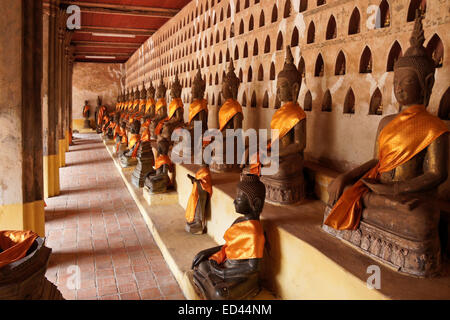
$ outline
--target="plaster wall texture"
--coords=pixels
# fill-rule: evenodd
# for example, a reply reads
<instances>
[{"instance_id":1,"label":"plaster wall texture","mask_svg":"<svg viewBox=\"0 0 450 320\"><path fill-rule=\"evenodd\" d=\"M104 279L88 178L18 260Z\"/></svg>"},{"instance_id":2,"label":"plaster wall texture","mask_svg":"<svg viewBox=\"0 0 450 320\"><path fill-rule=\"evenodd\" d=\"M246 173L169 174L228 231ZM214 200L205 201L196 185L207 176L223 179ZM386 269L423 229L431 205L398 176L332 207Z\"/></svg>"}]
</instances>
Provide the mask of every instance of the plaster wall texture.
<instances>
[{"instance_id":1,"label":"plaster wall texture","mask_svg":"<svg viewBox=\"0 0 450 320\"><path fill-rule=\"evenodd\" d=\"M124 68L119 64L87 63L75 63L73 71L73 87L72 102L73 107L72 116L74 121L78 119L83 119L82 113L82 109L86 100L88 101L91 107L91 118L94 118L94 112L97 105L97 97L101 96L103 105L107 106L110 111L114 110L118 94L120 92L121 84L121 68Z\"/></svg>"},{"instance_id":2,"label":"plaster wall texture","mask_svg":"<svg viewBox=\"0 0 450 320\"><path fill-rule=\"evenodd\" d=\"M269 128L271 118L278 106L276 99L276 80L270 80L283 69L286 45L291 45L296 66L303 59L305 66L305 74L298 100L303 108L308 90L312 97L312 110L307 112L307 146L305 153L306 159L318 162L341 171L350 169L372 158L377 127L381 117L398 112L398 105L393 93L393 72L387 69L389 55L396 41L404 54L409 45L409 39L415 22L406 22L411 0L389 0L390 26L381 28L375 28L377 13L382 0L327 0L325 5L317 6L317 1L308 0L306 11L300 12L300 0L292 0L288 6L288 0L223 0L219 2L210 0L193 0L143 44L126 63L126 88L141 86L144 80L147 87L151 79L156 87L161 74L168 89L177 71L184 88L182 94L187 119L190 96L190 86L199 66L207 82L206 94L209 104L209 127L218 127L217 114L220 104L219 98L223 76L228 66L227 57L234 58L235 72L242 80L239 90L238 99L244 108L244 128ZM444 50L443 66L435 70L436 81L428 110L437 116L441 100L450 83L449 55L450 35L448 31L450 24L450 1L428 1L426 15L423 21L427 46L433 36L437 35L442 42ZM377 89L381 92L383 109L382 115L368 114L371 99ZM370 49L372 60L372 73L360 73L360 60L366 47ZM344 113L344 100L351 87L355 97L355 113ZM360 16L359 33L350 35L348 31L352 14L356 7ZM345 75L334 75L339 51L345 55ZM336 21L336 37L328 40L325 35L332 16ZM330 112L322 111L322 102L328 89L332 98L332 108ZM320 54L324 61L323 76L315 76L315 69ZM450 198L450 179L440 189L441 197ZM307 43L308 30L312 21L315 27L314 43ZM297 46L295 38L297 31L299 36ZM268 103L263 102L267 92ZM233 29L234 37L229 35Z\"/></svg>"},{"instance_id":3,"label":"plaster wall texture","mask_svg":"<svg viewBox=\"0 0 450 320\"><path fill-rule=\"evenodd\" d=\"M0 51L0 125L0 144L3 151L0 155L0 194L0 206L15 204L21 204L23 200L22 175L23 177L22 167L23 163L22 144L22 121L21 123L23 97L22 96L22 22L22 2L14 0L5 0L0 7L0 29L4 35L10 35L7 37L0 37L0 48L5 48Z\"/></svg>"}]
</instances>

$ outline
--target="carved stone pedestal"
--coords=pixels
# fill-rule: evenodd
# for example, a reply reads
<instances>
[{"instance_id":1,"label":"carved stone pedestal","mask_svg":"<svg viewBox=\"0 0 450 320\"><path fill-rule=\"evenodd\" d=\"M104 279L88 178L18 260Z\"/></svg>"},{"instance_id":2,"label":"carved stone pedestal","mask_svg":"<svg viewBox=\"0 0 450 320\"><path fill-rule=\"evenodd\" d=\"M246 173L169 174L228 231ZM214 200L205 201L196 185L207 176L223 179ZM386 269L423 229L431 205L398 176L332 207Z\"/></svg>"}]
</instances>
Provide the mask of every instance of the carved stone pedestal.
<instances>
[{"instance_id":1,"label":"carved stone pedestal","mask_svg":"<svg viewBox=\"0 0 450 320\"><path fill-rule=\"evenodd\" d=\"M270 176L261 176L261 182L263 182L266 188L266 201L270 203L276 204L289 205L294 204L299 202L305 198L305 188L304 177L301 171L298 176L294 176L290 178L280 179L271 178Z\"/></svg>"},{"instance_id":2,"label":"carved stone pedestal","mask_svg":"<svg viewBox=\"0 0 450 320\"><path fill-rule=\"evenodd\" d=\"M89 119L85 119L83 124L83 128L86 129L91 129L90 122L90 120Z\"/></svg>"},{"instance_id":3,"label":"carved stone pedestal","mask_svg":"<svg viewBox=\"0 0 450 320\"><path fill-rule=\"evenodd\" d=\"M124 154L120 154L119 157L119 162L121 167L124 168L129 168L137 165L138 162L137 159L130 157L126 157L122 155Z\"/></svg>"},{"instance_id":4,"label":"carved stone pedestal","mask_svg":"<svg viewBox=\"0 0 450 320\"><path fill-rule=\"evenodd\" d=\"M154 172L153 166L155 161L154 160L153 152L149 141L141 142L137 155L137 165L132 175L132 182L135 186L140 188L144 186L146 176L150 173Z\"/></svg>"},{"instance_id":5,"label":"carved stone pedestal","mask_svg":"<svg viewBox=\"0 0 450 320\"><path fill-rule=\"evenodd\" d=\"M441 264L441 258L439 237L437 232L429 236L426 240L420 241L415 241L389 231L366 221L362 218L360 222L360 226L355 230L337 230L325 225L321 226L326 232L344 241L361 250L367 255L396 269L397 271L411 275L426 277L434 275L439 272ZM332 208L327 205L324 215L324 222Z\"/></svg>"},{"instance_id":6,"label":"carved stone pedestal","mask_svg":"<svg viewBox=\"0 0 450 320\"><path fill-rule=\"evenodd\" d=\"M64 300L58 289L50 282L46 279L45 275L50 255L52 250L44 246L44 240L38 237L28 251L26 256L20 260L10 264L0 269L0 300Z\"/></svg>"}]
</instances>

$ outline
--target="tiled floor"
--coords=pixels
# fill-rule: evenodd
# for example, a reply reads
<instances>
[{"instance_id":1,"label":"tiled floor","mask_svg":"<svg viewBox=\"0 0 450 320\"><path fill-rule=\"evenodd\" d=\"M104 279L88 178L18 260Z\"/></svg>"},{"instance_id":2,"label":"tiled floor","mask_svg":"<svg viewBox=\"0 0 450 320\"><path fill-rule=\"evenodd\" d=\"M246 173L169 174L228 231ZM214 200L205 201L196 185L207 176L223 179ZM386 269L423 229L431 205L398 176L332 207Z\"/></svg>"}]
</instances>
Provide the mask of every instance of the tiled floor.
<instances>
[{"instance_id":1,"label":"tiled floor","mask_svg":"<svg viewBox=\"0 0 450 320\"><path fill-rule=\"evenodd\" d=\"M46 199L46 245L53 249L46 277L56 284L66 299L185 299L163 258L139 211L116 169L99 136L92 134L74 134L74 145L66 155L66 167L60 169L61 195L57 197Z\"/></svg>"}]
</instances>

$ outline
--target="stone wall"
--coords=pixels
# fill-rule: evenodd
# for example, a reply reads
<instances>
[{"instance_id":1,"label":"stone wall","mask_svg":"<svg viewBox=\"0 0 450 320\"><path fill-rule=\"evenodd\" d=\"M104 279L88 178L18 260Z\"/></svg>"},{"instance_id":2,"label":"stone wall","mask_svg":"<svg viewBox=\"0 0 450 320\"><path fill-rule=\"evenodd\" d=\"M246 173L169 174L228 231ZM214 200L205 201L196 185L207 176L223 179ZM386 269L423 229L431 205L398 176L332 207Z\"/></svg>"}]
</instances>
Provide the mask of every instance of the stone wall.
<instances>
[{"instance_id":1,"label":"stone wall","mask_svg":"<svg viewBox=\"0 0 450 320\"><path fill-rule=\"evenodd\" d=\"M95 109L97 105L97 96L100 96L104 105L108 106L109 110L113 110L116 104L118 92L121 90L121 82L123 65L119 64L89 63L74 63L73 80L73 93L72 97L73 113L73 128L76 129L83 125L82 109L84 105L84 101L88 100L91 107L91 118L93 118Z\"/></svg>"},{"instance_id":2,"label":"stone wall","mask_svg":"<svg viewBox=\"0 0 450 320\"><path fill-rule=\"evenodd\" d=\"M209 126L217 127L217 111L221 103L220 92L222 80L230 58L235 60L235 72L242 79L238 99L244 107L244 128L268 128L273 114L278 106L276 99L276 76L283 67L286 45L292 45L296 65L305 74L299 98L300 105L307 111L308 134L306 157L341 171L354 167L372 157L377 126L383 116L397 112L398 106L393 93L393 74L391 66L399 52L405 52L409 45L409 39L414 22L408 22L409 11L413 12L415 0L328 0L324 1L308 0L195 0L183 8L177 15L154 34L126 63L127 77L127 87L134 87L153 80L156 86L161 73L168 87L177 71L184 87L182 95L185 105L185 119L187 117L191 83L199 63L208 85L206 92L209 103ZM442 64L436 71L436 82L430 102L429 111L437 115L443 97L449 86L450 79L448 49L450 38L448 31L450 24L450 1L428 1L424 22L425 44L432 51L441 44L444 54ZM450 197L450 182L446 182L445 195ZM448 119L448 110L441 118ZM369 63L371 59L371 72L367 72ZM328 104L326 96L331 97Z\"/></svg>"}]
</instances>

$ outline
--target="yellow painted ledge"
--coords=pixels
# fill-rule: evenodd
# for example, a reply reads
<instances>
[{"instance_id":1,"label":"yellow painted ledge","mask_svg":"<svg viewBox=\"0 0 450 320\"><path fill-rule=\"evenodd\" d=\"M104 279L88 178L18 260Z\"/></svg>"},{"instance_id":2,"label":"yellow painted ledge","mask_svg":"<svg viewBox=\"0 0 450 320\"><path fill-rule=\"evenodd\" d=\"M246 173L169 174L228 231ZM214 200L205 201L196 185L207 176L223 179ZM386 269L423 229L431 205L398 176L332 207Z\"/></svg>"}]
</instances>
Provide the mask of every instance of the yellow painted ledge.
<instances>
[{"instance_id":1,"label":"yellow painted ledge","mask_svg":"<svg viewBox=\"0 0 450 320\"><path fill-rule=\"evenodd\" d=\"M47 198L56 196L60 194L59 168L59 160L57 155L43 156L44 181L44 197Z\"/></svg>"},{"instance_id":2,"label":"yellow painted ledge","mask_svg":"<svg viewBox=\"0 0 450 320\"><path fill-rule=\"evenodd\" d=\"M65 151L66 153L65 146L66 143L65 139L59 139L58 144L59 148L58 149L59 167L65 167Z\"/></svg>"},{"instance_id":3,"label":"yellow painted ledge","mask_svg":"<svg viewBox=\"0 0 450 320\"><path fill-rule=\"evenodd\" d=\"M45 237L45 220L44 201L40 200L31 203L17 204L13 204L0 206L0 230L31 230L35 232L41 237Z\"/></svg>"},{"instance_id":4,"label":"yellow painted ledge","mask_svg":"<svg viewBox=\"0 0 450 320\"><path fill-rule=\"evenodd\" d=\"M73 119L72 122L72 126L73 130L77 130L79 131L83 129L84 127L84 119ZM95 128L95 119L90 119L91 128Z\"/></svg>"}]
</instances>

